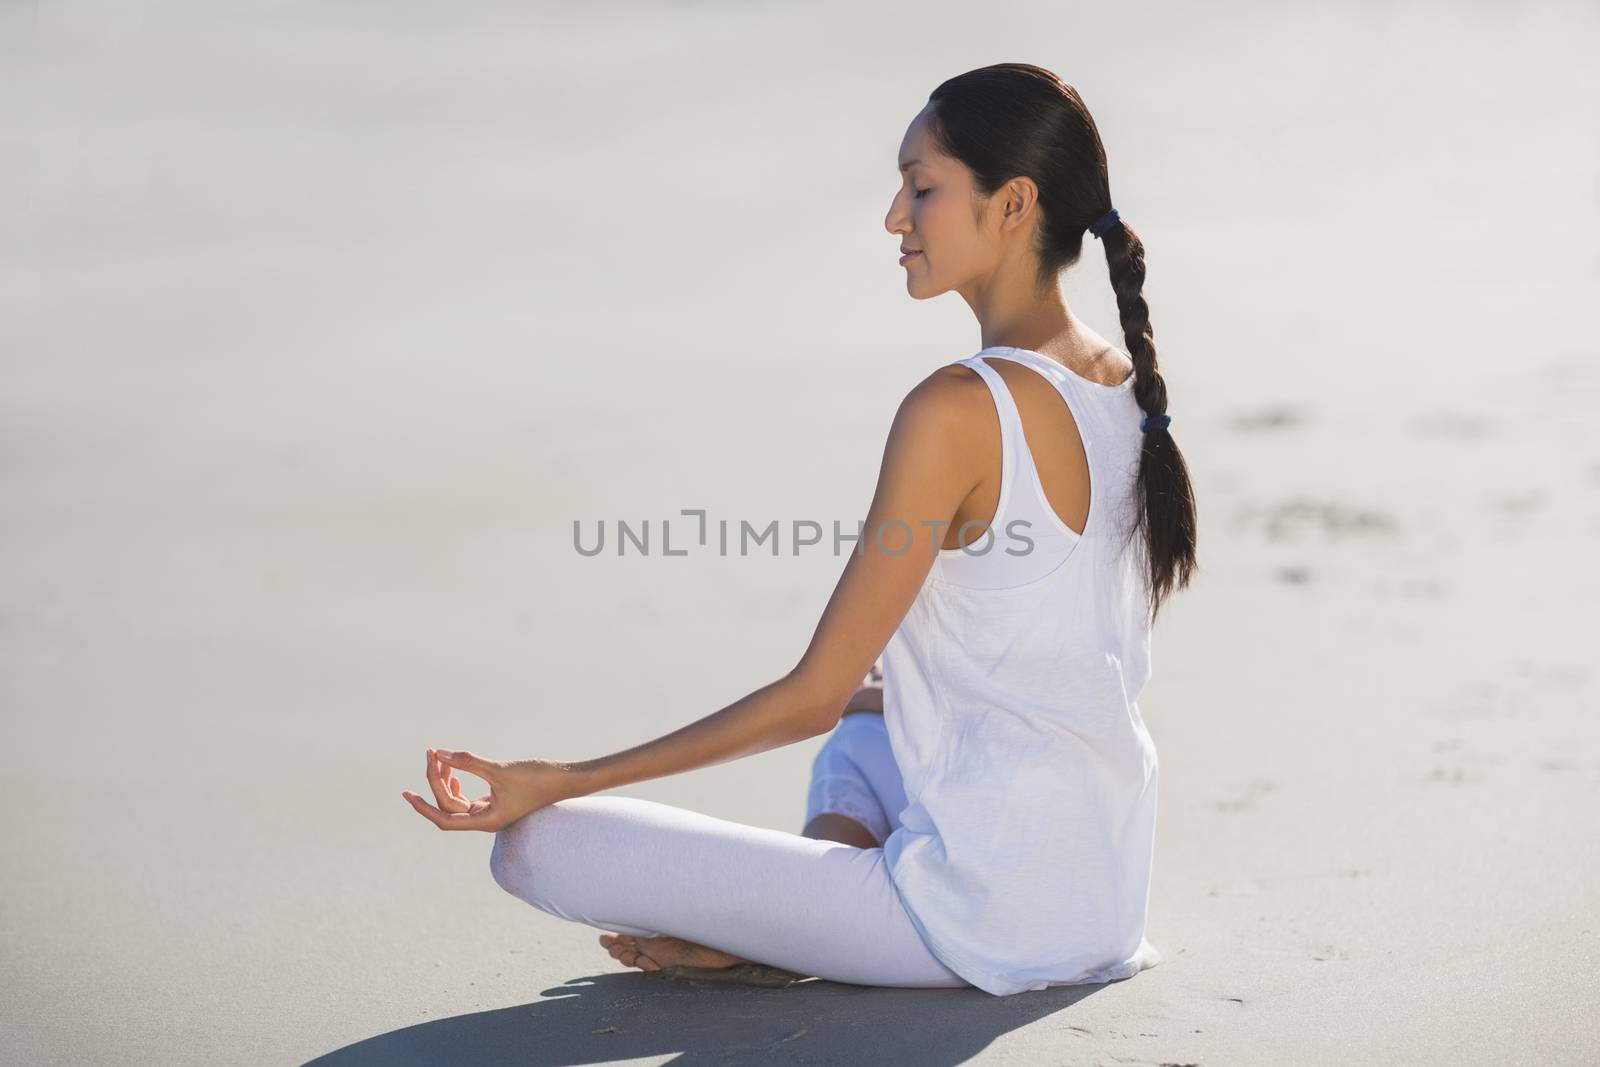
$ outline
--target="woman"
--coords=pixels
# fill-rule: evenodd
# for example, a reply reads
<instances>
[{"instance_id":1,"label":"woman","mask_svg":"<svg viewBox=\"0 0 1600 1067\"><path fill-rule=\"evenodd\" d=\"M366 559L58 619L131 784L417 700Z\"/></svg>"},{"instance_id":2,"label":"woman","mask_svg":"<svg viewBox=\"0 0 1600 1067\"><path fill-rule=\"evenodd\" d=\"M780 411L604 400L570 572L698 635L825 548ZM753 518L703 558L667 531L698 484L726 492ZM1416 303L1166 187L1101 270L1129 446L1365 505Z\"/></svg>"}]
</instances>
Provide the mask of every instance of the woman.
<instances>
[{"instance_id":1,"label":"woman","mask_svg":"<svg viewBox=\"0 0 1600 1067\"><path fill-rule=\"evenodd\" d=\"M1195 565L1195 509L1186 465L1167 428L1167 398L1143 295L1143 245L1112 208L1105 157L1095 125L1076 90L1034 65L1000 63L943 82L906 131L886 229L900 237L909 293L921 300L955 289L977 315L985 348L933 371L907 395L893 420L867 522L807 650L790 673L716 713L644 745L584 763L490 761L468 752L429 750L426 774L438 808L407 791L404 797L437 827L496 832L490 868L501 887L550 914L613 931L600 939L616 959L645 970L761 964L848 983L910 987L975 986L995 995L1128 977L1159 958L1144 937L1156 812L1157 755L1135 701L1150 674L1149 631L1166 595L1187 585ZM823 734L802 835L749 826L641 799L589 794L747 756ZM1071 315L1058 276L1080 257L1087 229L1104 242L1129 354L1125 355ZM484 777L491 792L468 801L452 768ZM882 689L857 685L882 650Z\"/></svg>"}]
</instances>

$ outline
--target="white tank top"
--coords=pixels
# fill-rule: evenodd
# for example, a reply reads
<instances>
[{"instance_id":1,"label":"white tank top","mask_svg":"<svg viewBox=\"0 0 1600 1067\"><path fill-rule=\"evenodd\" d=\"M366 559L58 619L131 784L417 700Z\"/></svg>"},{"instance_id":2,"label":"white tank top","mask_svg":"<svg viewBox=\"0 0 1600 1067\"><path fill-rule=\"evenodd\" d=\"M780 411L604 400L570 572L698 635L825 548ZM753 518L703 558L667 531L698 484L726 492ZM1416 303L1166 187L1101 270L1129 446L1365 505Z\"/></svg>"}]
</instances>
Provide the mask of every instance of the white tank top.
<instances>
[{"instance_id":1,"label":"white tank top","mask_svg":"<svg viewBox=\"0 0 1600 1067\"><path fill-rule=\"evenodd\" d=\"M945 965L974 985L996 995L1125 978L1161 960L1144 936L1152 866L1158 778L1157 753L1135 701L1152 672L1143 539L1130 537L1142 436L1132 377L1116 387L1094 383L1032 350L995 346L957 362L980 374L992 393L1002 432L1002 470L997 509L989 531L968 547L942 551L882 656L885 719L908 802L883 849L901 899L930 949ZM1054 384L1077 423L1091 473L1090 511L1081 536L1061 521L1047 504L1012 396L998 373L979 357L1005 358L1032 368Z\"/></svg>"}]
</instances>

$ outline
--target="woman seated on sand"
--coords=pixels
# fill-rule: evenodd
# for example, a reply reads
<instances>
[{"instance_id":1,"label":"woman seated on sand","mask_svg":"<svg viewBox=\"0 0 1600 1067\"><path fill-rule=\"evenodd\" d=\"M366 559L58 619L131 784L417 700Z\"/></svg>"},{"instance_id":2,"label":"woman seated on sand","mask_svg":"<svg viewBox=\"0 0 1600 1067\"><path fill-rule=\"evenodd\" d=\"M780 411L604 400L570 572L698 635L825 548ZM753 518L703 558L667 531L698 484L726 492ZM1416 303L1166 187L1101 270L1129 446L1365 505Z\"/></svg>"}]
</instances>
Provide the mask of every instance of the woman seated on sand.
<instances>
[{"instance_id":1,"label":"woman seated on sand","mask_svg":"<svg viewBox=\"0 0 1600 1067\"><path fill-rule=\"evenodd\" d=\"M1159 959L1145 937L1158 785L1157 754L1136 702L1150 674L1150 630L1166 595L1187 585L1195 563L1195 507L1186 465L1168 429L1167 398L1143 295L1144 246L1112 207L1105 152L1080 95L1046 69L1001 63L941 83L905 133L887 231L900 236L909 294L920 300L957 290L977 316L984 348L937 368L912 389L896 411L864 529L806 650L791 672L717 712L653 741L589 762L497 761L462 751L428 750L427 777L437 808L409 790L404 798L439 828L495 832L490 868L500 886L548 914L610 931L599 938L617 960L645 970L763 966L852 984L912 987L975 986L996 995L1128 977ZM759 753L828 733L813 769L803 834L755 827L637 798L591 794ZM1060 290L1060 274L1079 259L1088 232L1103 241L1128 351L1113 347L1072 315ZM490 793L468 800L453 769L483 777ZM882 679L860 684L881 653Z\"/></svg>"}]
</instances>

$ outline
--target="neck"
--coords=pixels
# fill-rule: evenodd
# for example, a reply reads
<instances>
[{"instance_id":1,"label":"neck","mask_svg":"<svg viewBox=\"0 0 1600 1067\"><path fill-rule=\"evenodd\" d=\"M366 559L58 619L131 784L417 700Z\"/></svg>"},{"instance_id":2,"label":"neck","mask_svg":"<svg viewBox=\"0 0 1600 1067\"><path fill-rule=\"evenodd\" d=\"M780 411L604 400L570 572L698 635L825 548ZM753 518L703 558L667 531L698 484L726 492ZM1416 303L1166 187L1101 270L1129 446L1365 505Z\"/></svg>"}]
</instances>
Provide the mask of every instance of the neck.
<instances>
[{"instance_id":1,"label":"neck","mask_svg":"<svg viewBox=\"0 0 1600 1067\"><path fill-rule=\"evenodd\" d=\"M980 324L981 347L1012 347L1036 351L1064 361L1072 361L1085 354L1100 349L1092 335L1072 313L1063 301L1058 300L1029 308L1016 316L987 320Z\"/></svg>"}]
</instances>

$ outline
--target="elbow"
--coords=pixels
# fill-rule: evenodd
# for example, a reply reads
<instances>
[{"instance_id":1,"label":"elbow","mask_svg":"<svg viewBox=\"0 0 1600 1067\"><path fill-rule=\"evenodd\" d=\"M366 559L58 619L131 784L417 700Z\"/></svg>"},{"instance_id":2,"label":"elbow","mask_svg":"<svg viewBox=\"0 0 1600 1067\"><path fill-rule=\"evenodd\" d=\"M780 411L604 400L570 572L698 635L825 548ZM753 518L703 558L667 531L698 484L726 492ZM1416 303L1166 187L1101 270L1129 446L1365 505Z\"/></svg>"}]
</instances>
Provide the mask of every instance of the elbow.
<instances>
[{"instance_id":1,"label":"elbow","mask_svg":"<svg viewBox=\"0 0 1600 1067\"><path fill-rule=\"evenodd\" d=\"M796 714L809 731L808 736L816 736L831 731L837 724L850 694L826 683L798 672L791 672L785 679L786 686L790 688L792 706L797 709Z\"/></svg>"}]
</instances>

